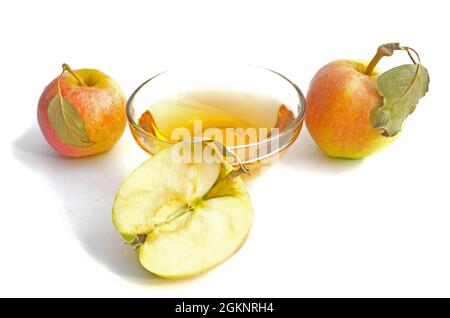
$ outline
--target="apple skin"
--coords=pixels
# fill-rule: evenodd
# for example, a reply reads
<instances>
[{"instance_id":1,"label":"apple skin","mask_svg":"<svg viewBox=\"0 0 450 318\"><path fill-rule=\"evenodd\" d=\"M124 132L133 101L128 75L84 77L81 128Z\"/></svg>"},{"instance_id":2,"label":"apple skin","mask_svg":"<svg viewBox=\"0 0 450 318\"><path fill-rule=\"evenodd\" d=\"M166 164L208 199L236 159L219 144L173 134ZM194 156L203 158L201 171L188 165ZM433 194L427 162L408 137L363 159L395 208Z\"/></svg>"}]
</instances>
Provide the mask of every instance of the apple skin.
<instances>
[{"instance_id":1,"label":"apple skin","mask_svg":"<svg viewBox=\"0 0 450 318\"><path fill-rule=\"evenodd\" d=\"M68 157L83 157L101 153L110 149L120 138L126 126L126 117L125 110L126 98L118 83L108 76L100 71L93 69L82 69L74 71L79 78L84 82L84 86L80 86L76 79L70 74L66 73L61 77L60 84L62 96L72 104L75 110L83 122L89 140L94 144L86 147L79 147L63 143L58 137L49 120L47 111L50 102L58 92L57 82L57 78L52 81L44 90L39 100L37 115L40 128L45 138L52 147L58 152Z\"/></svg>"},{"instance_id":2,"label":"apple skin","mask_svg":"<svg viewBox=\"0 0 450 318\"><path fill-rule=\"evenodd\" d=\"M371 76L363 74L368 64L364 62L348 60L339 60L330 63L321 68L312 79L307 96L306 125L311 136L322 151L327 155L332 157L358 159L368 156L390 144L396 137L386 137L382 135L383 131L379 128L373 128L370 122L370 114L373 108L381 106L383 102L383 98L379 93L376 86L378 77L376 71Z\"/></svg>"}]
</instances>

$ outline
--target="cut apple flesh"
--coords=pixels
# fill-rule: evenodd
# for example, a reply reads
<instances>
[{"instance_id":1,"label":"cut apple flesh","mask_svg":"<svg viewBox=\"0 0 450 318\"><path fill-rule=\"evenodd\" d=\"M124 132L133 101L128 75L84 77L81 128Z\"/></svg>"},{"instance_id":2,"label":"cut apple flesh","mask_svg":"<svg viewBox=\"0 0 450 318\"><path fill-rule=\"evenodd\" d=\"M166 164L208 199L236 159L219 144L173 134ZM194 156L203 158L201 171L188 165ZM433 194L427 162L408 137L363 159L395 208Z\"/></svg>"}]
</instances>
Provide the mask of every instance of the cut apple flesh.
<instances>
[{"instance_id":1,"label":"cut apple flesh","mask_svg":"<svg viewBox=\"0 0 450 318\"><path fill-rule=\"evenodd\" d=\"M116 228L125 238L137 248L141 264L147 269L159 276L171 278L191 276L205 271L221 263L235 252L241 245L247 236L252 224L252 207L243 182L239 177L229 178L232 167L219 161L212 163L177 163L172 158L171 148L166 148L145 162L130 175L118 191L113 209L113 221Z\"/></svg>"}]
</instances>

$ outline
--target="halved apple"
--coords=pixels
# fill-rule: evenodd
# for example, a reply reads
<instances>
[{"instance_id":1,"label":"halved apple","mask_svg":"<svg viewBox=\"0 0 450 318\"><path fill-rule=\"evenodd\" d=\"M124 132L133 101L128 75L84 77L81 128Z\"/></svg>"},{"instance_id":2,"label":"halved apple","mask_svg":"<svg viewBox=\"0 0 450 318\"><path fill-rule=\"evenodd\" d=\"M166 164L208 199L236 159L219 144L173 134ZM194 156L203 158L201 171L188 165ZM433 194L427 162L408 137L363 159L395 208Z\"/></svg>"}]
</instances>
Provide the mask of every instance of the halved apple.
<instances>
[{"instance_id":1,"label":"halved apple","mask_svg":"<svg viewBox=\"0 0 450 318\"><path fill-rule=\"evenodd\" d=\"M234 253L245 240L251 227L253 214L250 200L244 183L233 168L218 157L213 162L185 163L173 159L172 146L161 151L138 167L126 180L118 191L113 208L113 222L115 227L130 244L138 251L141 264L149 271L161 277L174 278L186 277L201 273L221 263ZM215 151L212 156L220 156Z\"/></svg>"}]
</instances>

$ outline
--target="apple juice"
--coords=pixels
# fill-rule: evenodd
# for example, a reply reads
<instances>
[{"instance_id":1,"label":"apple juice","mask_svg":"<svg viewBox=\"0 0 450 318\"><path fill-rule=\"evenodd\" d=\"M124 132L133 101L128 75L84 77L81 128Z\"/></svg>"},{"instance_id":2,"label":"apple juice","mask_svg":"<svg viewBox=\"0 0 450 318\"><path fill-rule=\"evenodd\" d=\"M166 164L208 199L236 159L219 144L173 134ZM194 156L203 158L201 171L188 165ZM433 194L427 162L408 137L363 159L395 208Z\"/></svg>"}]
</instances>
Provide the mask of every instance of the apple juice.
<instances>
[{"instance_id":1,"label":"apple juice","mask_svg":"<svg viewBox=\"0 0 450 318\"><path fill-rule=\"evenodd\" d=\"M214 140L229 148L261 142L263 140L278 133L293 123L295 119L294 114L290 108L280 101L272 97L248 91L242 91L208 88L179 92L154 100L139 118L138 123L141 128L161 140L172 142L197 138L205 140ZM238 149L242 152L237 153L241 161L259 166L261 161L251 159L261 157L261 153L257 154L260 149L254 148Z\"/></svg>"}]
</instances>

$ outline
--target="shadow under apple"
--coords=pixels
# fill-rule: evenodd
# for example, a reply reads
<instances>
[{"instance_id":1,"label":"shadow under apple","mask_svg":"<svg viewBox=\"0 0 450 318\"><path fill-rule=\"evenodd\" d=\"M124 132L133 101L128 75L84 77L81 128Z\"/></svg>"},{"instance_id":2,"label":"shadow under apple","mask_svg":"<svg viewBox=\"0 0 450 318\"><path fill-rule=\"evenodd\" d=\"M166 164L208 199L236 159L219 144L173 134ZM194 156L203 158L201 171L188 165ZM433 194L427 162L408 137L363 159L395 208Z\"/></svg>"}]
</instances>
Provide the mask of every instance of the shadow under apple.
<instances>
[{"instance_id":1,"label":"shadow under apple","mask_svg":"<svg viewBox=\"0 0 450 318\"><path fill-rule=\"evenodd\" d=\"M337 175L346 171L356 169L364 160L331 158L325 155L317 146L305 127L304 126L298 139L283 156L281 156L279 164L286 165L293 167L297 170L303 170L314 171L319 174Z\"/></svg>"},{"instance_id":2,"label":"shadow under apple","mask_svg":"<svg viewBox=\"0 0 450 318\"><path fill-rule=\"evenodd\" d=\"M130 171L125 171L127 157L120 153L120 143L110 151L101 155L78 159L66 158L52 150L42 136L38 126L33 125L14 141L12 150L15 157L26 166L42 176L56 193L76 236L85 250L93 257L113 272L121 276L126 277L136 283L147 284L175 284L176 281L162 279L145 270L139 263L138 257L131 247L125 245L124 241L114 228L112 224L112 206L117 190Z\"/></svg>"}]
</instances>

